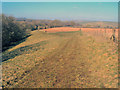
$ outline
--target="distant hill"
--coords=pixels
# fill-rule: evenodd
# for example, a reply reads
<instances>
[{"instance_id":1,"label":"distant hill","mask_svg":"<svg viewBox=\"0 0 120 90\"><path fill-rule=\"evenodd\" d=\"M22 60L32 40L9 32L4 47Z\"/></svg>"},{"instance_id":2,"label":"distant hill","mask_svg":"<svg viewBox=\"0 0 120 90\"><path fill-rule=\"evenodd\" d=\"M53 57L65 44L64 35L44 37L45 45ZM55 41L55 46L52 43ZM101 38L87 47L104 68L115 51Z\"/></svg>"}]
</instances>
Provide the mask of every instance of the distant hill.
<instances>
[{"instance_id":1,"label":"distant hill","mask_svg":"<svg viewBox=\"0 0 120 90\"><path fill-rule=\"evenodd\" d=\"M75 26L83 27L88 28L118 28L118 23L117 22L105 21L87 21L81 20L83 21L77 20L72 20L77 24ZM24 23L24 21L28 22L29 24L33 23L31 24L39 24L41 23L48 24L50 23L55 20L42 20L44 19L38 20L33 19L21 18L16 18L16 21L21 21L19 22ZM69 21L64 21L56 20L62 23L71 22Z\"/></svg>"},{"instance_id":2,"label":"distant hill","mask_svg":"<svg viewBox=\"0 0 120 90\"><path fill-rule=\"evenodd\" d=\"M97 27L105 28L103 27L110 28L117 28L118 27L118 23L116 22L102 21L74 21L77 23L81 24L83 28L84 27L96 27L99 28Z\"/></svg>"}]
</instances>

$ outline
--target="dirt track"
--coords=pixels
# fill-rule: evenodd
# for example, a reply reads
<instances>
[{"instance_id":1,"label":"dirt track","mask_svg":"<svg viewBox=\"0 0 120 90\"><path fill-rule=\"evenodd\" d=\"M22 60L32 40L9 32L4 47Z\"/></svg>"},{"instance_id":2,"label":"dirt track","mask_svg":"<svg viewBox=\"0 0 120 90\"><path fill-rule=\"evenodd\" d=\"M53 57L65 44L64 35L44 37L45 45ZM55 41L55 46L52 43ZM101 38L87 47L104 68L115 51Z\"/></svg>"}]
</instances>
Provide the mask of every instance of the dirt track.
<instances>
[{"instance_id":1,"label":"dirt track","mask_svg":"<svg viewBox=\"0 0 120 90\"><path fill-rule=\"evenodd\" d=\"M96 43L94 39L88 36L84 35L81 34L83 33L78 32L70 35L69 36L69 37L62 39L61 37L62 41L60 43L58 48L56 48L48 55L43 59L38 62L34 67L24 72L17 82L12 85L12 87L22 87L40 88L38 87L46 88L50 88L48 87L55 88L83 88L102 87L100 88L109 87L117 87L117 77L116 79L117 71L117 66L113 69L110 69L110 67L105 67L108 65L117 65L117 59L118 58L114 58L113 61L109 61L111 60L109 56L106 56L106 53L108 49L109 51L109 46L105 46L108 45L104 42L106 44L102 44ZM113 56L113 57L117 57L117 55ZM112 54L110 55L112 58ZM110 76L114 75L113 76L113 77ZM112 85L111 83L112 80Z\"/></svg>"},{"instance_id":2,"label":"dirt track","mask_svg":"<svg viewBox=\"0 0 120 90\"><path fill-rule=\"evenodd\" d=\"M27 87L81 87L86 86L85 84L83 85L82 83L88 83L91 82L86 79L89 77L88 71L89 65L86 60L85 56L87 53L84 48L85 43L83 42L82 38L79 37L79 35L75 36L73 36L67 40L62 42L62 43L58 49L49 56L44 59L41 65L37 65L37 66L29 72L32 72L26 77L29 78L24 80L27 81L24 85ZM32 81L36 81L35 82L31 83ZM81 83L78 82L83 82ZM23 85L18 85L21 86ZM21 84L23 84L22 82Z\"/></svg>"}]
</instances>

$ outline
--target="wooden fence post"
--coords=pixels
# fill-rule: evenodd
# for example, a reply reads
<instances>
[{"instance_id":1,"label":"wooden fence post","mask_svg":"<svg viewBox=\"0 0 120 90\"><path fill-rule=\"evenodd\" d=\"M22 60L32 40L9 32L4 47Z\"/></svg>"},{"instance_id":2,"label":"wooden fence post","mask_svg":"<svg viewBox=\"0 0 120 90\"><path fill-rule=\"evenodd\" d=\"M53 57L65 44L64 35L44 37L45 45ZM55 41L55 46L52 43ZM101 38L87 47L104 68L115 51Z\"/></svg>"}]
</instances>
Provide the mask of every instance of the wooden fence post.
<instances>
[{"instance_id":1,"label":"wooden fence post","mask_svg":"<svg viewBox=\"0 0 120 90\"><path fill-rule=\"evenodd\" d=\"M113 33L111 37L110 38L114 43L116 40L115 34L116 30L114 29L113 28Z\"/></svg>"}]
</instances>

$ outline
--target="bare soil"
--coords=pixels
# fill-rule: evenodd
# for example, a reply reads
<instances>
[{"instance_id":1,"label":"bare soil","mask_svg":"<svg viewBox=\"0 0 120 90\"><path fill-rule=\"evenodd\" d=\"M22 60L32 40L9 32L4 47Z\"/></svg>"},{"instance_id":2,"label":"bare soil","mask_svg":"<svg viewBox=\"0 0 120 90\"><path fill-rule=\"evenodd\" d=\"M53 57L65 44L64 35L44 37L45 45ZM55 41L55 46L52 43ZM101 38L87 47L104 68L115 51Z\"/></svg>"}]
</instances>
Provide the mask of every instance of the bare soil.
<instances>
[{"instance_id":1,"label":"bare soil","mask_svg":"<svg viewBox=\"0 0 120 90\"><path fill-rule=\"evenodd\" d=\"M34 32L32 36L27 39L26 41L10 50L7 51L9 52L15 50L22 47L25 45L37 44L32 46L33 48L28 50L28 48L25 48L29 51L28 52L26 51L22 54L3 62L3 87L22 87L27 88L25 87L34 88L96 88L94 87L101 88L117 88L118 86L118 69L117 65L118 65L117 49L115 45L115 44L110 41L105 40L101 40L97 41L97 37L96 39L87 33L81 32L79 28L75 29L66 27L64 29L62 28L56 28L56 31L53 33L48 33L37 31ZM33 39L38 39L40 42L36 41L30 41L33 43L26 43L30 40L35 40ZM46 42L47 43L42 45L40 40L42 40ZM57 31L67 31L65 30L70 31L68 32L55 32ZM37 43L41 44L40 45L38 45ZM36 51L34 48L37 48ZM72 31L73 30L74 32L69 32ZM50 31L49 28L48 31Z\"/></svg>"}]
</instances>

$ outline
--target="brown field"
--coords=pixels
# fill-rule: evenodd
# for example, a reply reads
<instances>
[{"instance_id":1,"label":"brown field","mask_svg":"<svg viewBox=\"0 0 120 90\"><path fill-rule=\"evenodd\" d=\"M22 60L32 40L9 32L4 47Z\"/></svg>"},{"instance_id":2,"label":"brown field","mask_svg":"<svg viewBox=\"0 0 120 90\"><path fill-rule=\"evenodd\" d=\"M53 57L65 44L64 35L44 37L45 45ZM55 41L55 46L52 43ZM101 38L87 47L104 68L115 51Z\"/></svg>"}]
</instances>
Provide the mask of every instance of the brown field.
<instances>
[{"instance_id":1,"label":"brown field","mask_svg":"<svg viewBox=\"0 0 120 90\"><path fill-rule=\"evenodd\" d=\"M83 32L88 34L89 35L94 36L94 38L101 38L101 41L103 39L104 40L105 39L110 40L111 36L113 35L113 31L114 29L110 29L106 28L107 29L103 28L78 28L64 27L59 27L61 28L57 28L43 29L43 30L50 33L61 32L75 31L80 31L81 30ZM116 43L118 40L118 29L115 29L116 31L115 33ZM98 37L95 37L96 36Z\"/></svg>"},{"instance_id":2,"label":"brown field","mask_svg":"<svg viewBox=\"0 0 120 90\"><path fill-rule=\"evenodd\" d=\"M43 28L44 31L51 32L61 32L74 31L80 31L80 29L84 32L86 32L90 34L93 34L96 35L94 34L99 35L104 35L105 36L106 34L106 37L110 37L113 33L113 29L111 29L105 28L107 29L103 28L79 28L65 27L60 27L56 28L44 29ZM118 29L114 29L116 30L116 38L118 38ZM106 31L105 32L105 30L106 30Z\"/></svg>"},{"instance_id":3,"label":"brown field","mask_svg":"<svg viewBox=\"0 0 120 90\"><path fill-rule=\"evenodd\" d=\"M92 36L96 36L99 37L97 36L101 37L99 38L108 39L108 41L113 34L113 31L114 29L110 29L106 28L107 29L103 28L79 28L65 27L57 27L59 28L55 28L43 29L43 30L50 33L60 32L64 32L75 31L80 31L81 30L83 32L88 34ZM118 29L115 29L116 31L115 34L116 39L118 42Z\"/></svg>"},{"instance_id":4,"label":"brown field","mask_svg":"<svg viewBox=\"0 0 120 90\"><path fill-rule=\"evenodd\" d=\"M82 28L80 29L84 32L90 33L88 34L99 35L106 37L111 37L113 33L113 29L109 29L105 28L107 29L103 28ZM116 31L115 35L117 39L118 37L118 29L115 29Z\"/></svg>"},{"instance_id":5,"label":"brown field","mask_svg":"<svg viewBox=\"0 0 120 90\"><path fill-rule=\"evenodd\" d=\"M57 27L59 28L54 28L44 29L42 30L49 32L62 32L75 31L79 31L80 29L81 28L77 28L67 27Z\"/></svg>"},{"instance_id":6,"label":"brown field","mask_svg":"<svg viewBox=\"0 0 120 90\"><path fill-rule=\"evenodd\" d=\"M79 28L61 27L59 28L43 29L48 32L43 32L39 30L33 31L32 30L31 36L26 39L26 41L25 41L3 53L3 60L6 60L2 63L3 65L3 74L2 72L3 87L16 88L27 88L25 87L34 88L117 88L118 86L118 52L117 45L113 41L108 38L108 39L105 38L104 29L86 28L81 28L81 32ZM111 28L106 30L107 37L111 36L112 32Z\"/></svg>"}]
</instances>

